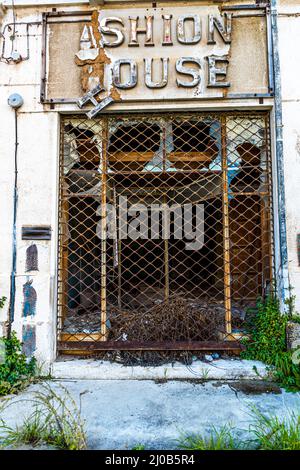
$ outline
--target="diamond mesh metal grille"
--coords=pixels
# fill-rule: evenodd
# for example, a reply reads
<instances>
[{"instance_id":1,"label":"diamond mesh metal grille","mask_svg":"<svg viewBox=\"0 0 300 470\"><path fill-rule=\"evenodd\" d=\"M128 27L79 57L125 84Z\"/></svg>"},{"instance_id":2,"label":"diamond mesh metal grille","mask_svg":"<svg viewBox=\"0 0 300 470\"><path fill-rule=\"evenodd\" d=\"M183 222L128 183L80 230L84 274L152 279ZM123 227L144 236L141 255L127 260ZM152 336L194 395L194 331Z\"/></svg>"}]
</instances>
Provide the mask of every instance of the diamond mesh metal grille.
<instances>
[{"instance_id":1,"label":"diamond mesh metal grille","mask_svg":"<svg viewBox=\"0 0 300 470\"><path fill-rule=\"evenodd\" d=\"M92 343L96 344L95 349L216 349L219 343L234 344L243 334L243 325L249 313L255 306L257 297L263 295L270 284L272 268L271 178L268 114L193 113L189 114L106 116L93 120L75 116L61 118L61 156L59 230L58 330L61 349L93 349Z\"/></svg>"}]
</instances>

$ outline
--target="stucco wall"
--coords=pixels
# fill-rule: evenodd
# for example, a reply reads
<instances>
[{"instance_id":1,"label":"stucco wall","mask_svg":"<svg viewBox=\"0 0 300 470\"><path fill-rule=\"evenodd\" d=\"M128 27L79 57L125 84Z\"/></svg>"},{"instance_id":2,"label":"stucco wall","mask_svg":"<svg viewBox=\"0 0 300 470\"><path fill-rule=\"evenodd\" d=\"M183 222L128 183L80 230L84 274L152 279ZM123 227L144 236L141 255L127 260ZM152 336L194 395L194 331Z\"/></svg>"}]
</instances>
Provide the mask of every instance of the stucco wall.
<instances>
[{"instance_id":1,"label":"stucco wall","mask_svg":"<svg viewBox=\"0 0 300 470\"><path fill-rule=\"evenodd\" d=\"M283 136L285 183L286 210L288 254L290 284L293 288L292 294L296 296L296 307L300 313L300 269L297 248L297 234L300 234L300 89L299 85L300 43L300 5L298 0L282 0L278 7L279 46L280 56L282 95L283 125Z\"/></svg>"},{"instance_id":2,"label":"stucco wall","mask_svg":"<svg viewBox=\"0 0 300 470\"><path fill-rule=\"evenodd\" d=\"M8 106L7 101L9 95L16 92L22 95L25 104L17 111L18 141L18 194L17 217L17 259L16 282L15 318L12 328L17 332L20 338L27 338L28 351L36 349L37 357L44 361L52 361L55 351L55 328L54 281L56 250L56 204L57 194L56 189L58 133L58 114L54 112L45 113L43 107L39 103L39 97L41 66L41 26L36 26L31 29L30 42L30 59L19 64L0 63L0 84L1 148L0 171L1 201L0 205L1 235L0 253L1 265L0 280L1 294L7 297L5 308L0 311L0 322L4 332L6 324L9 304L10 277L12 265L13 194L14 182L15 120L15 111ZM38 261L38 271L26 271L26 249L34 242L21 239L21 229L22 225L50 225L52 229L52 241L37 241ZM36 294L36 301L31 295L31 303L26 311L26 284L31 286L31 293ZM40 19L40 14L27 10L22 20L26 18L36 22ZM11 19L11 10L7 10L4 23ZM25 311L33 314L25 317Z\"/></svg>"}]
</instances>

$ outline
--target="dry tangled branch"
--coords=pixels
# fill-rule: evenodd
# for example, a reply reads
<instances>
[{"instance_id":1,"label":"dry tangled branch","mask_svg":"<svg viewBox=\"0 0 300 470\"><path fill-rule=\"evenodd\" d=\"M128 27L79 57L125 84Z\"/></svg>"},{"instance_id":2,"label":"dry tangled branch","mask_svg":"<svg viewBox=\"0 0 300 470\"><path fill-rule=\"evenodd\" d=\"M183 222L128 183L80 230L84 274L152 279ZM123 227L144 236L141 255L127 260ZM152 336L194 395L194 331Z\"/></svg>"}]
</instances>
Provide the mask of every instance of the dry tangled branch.
<instances>
[{"instance_id":1,"label":"dry tangled branch","mask_svg":"<svg viewBox=\"0 0 300 470\"><path fill-rule=\"evenodd\" d=\"M133 311L125 311L121 310L116 307L111 307L111 314L110 319L112 328L110 330L110 339L121 340L156 341L162 341L217 340L218 332L223 329L223 324L222 307L211 306L206 303L198 304L180 297L174 297L153 307L145 312Z\"/></svg>"}]
</instances>

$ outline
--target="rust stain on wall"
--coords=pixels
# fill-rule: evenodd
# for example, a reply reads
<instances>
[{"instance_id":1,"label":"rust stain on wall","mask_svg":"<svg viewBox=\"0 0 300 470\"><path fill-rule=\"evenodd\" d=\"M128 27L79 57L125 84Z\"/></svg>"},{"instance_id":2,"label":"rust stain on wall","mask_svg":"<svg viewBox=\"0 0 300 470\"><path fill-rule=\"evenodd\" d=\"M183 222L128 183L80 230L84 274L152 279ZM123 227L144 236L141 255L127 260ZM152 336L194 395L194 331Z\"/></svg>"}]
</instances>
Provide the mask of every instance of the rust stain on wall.
<instances>
[{"instance_id":1,"label":"rust stain on wall","mask_svg":"<svg viewBox=\"0 0 300 470\"><path fill-rule=\"evenodd\" d=\"M36 330L35 326L31 325L23 325L22 330L22 350L26 357L32 357L36 349Z\"/></svg>"},{"instance_id":2,"label":"rust stain on wall","mask_svg":"<svg viewBox=\"0 0 300 470\"><path fill-rule=\"evenodd\" d=\"M99 46L98 50L98 54L96 58L92 60L92 59L81 60L77 55L75 58L75 64L81 67L81 82L82 90L86 93L89 89L89 83L90 79L94 79L99 80L102 85L104 83L105 65L110 64L111 60L107 55L104 48L100 47L101 41L101 35L98 26L99 11L93 11L92 16L91 23L93 35L96 42L97 46ZM113 87L110 94L115 100L121 100L120 93Z\"/></svg>"}]
</instances>

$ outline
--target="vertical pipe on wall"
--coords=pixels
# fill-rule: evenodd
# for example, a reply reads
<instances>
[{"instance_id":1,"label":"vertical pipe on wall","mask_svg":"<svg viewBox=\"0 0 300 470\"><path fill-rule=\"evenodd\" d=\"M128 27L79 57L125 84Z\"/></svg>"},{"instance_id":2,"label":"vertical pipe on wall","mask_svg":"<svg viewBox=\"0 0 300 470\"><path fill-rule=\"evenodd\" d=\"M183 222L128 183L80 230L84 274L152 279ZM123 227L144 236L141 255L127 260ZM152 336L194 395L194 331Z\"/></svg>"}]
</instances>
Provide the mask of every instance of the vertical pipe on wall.
<instances>
[{"instance_id":1,"label":"vertical pipe on wall","mask_svg":"<svg viewBox=\"0 0 300 470\"><path fill-rule=\"evenodd\" d=\"M278 218L279 225L280 259L280 264L277 268L278 272L277 276L278 280L278 292L282 306L288 295L289 286L288 277L288 259L287 246L285 193L284 180L284 166L283 143L283 133L281 83L280 61L279 54L278 25L277 0L271 0L270 10L271 12L271 31L273 51L274 90L275 116L275 137L276 159L277 180Z\"/></svg>"},{"instance_id":2,"label":"vertical pipe on wall","mask_svg":"<svg viewBox=\"0 0 300 470\"><path fill-rule=\"evenodd\" d=\"M16 226L17 215L18 195L18 162L17 158L18 154L18 124L17 109L14 110L15 130L15 139L14 162L14 182L13 205L13 222L12 245L12 266L10 284L10 295L9 306L8 321L7 336L10 337L12 324L14 320L15 304L15 288L16 266L17 255Z\"/></svg>"}]
</instances>

